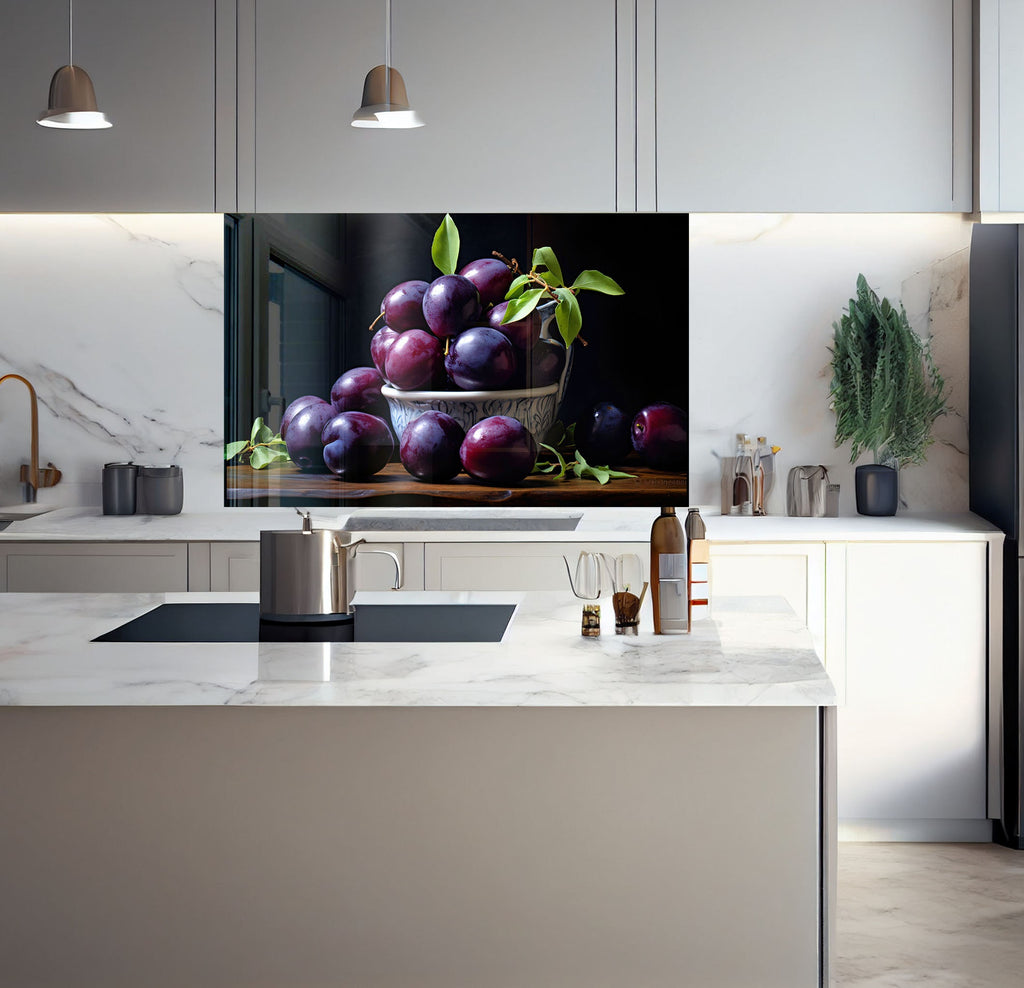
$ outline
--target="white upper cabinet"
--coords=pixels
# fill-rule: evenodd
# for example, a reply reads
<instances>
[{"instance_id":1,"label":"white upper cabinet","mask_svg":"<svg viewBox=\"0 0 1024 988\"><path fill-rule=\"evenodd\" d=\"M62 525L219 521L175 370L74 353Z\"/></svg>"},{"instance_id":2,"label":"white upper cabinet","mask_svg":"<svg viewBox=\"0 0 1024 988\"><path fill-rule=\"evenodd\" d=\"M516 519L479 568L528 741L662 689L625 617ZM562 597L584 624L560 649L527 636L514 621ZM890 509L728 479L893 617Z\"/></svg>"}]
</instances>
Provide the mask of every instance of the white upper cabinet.
<instances>
[{"instance_id":1,"label":"white upper cabinet","mask_svg":"<svg viewBox=\"0 0 1024 988\"><path fill-rule=\"evenodd\" d=\"M978 0L976 59L978 65L976 100L977 125L976 182L976 207L979 212L1024 212L1024 0Z\"/></svg>"},{"instance_id":2,"label":"white upper cabinet","mask_svg":"<svg viewBox=\"0 0 1024 988\"><path fill-rule=\"evenodd\" d=\"M845 3L793 0L757 4L742 0L663 0L656 4L656 209L667 211L969 211L972 207L971 168L971 0L859 0Z\"/></svg>"},{"instance_id":3,"label":"white upper cabinet","mask_svg":"<svg viewBox=\"0 0 1024 988\"><path fill-rule=\"evenodd\" d=\"M250 25L245 0L239 6L239 210L267 212L312 211L614 211L616 199L616 5L615 0L515 0L448 0L438 3L392 0L392 65L402 73L411 103L426 125L412 130L357 129L349 123L360 103L364 75L385 58L384 0L256 0ZM250 70L255 79L251 134L245 88ZM254 35L255 63L247 68L244 53L247 36Z\"/></svg>"},{"instance_id":4,"label":"white upper cabinet","mask_svg":"<svg viewBox=\"0 0 1024 988\"><path fill-rule=\"evenodd\" d=\"M94 83L98 105L114 123L110 129L89 131L58 130L39 126L35 119L46 107L51 76L69 57L68 0L3 0L0 60L4 67L0 122L4 136L0 159L0 211L212 211L214 207L214 80L215 0L178 0L160 5L133 0L80 0L74 6L73 54L75 63L86 70Z\"/></svg>"}]
</instances>

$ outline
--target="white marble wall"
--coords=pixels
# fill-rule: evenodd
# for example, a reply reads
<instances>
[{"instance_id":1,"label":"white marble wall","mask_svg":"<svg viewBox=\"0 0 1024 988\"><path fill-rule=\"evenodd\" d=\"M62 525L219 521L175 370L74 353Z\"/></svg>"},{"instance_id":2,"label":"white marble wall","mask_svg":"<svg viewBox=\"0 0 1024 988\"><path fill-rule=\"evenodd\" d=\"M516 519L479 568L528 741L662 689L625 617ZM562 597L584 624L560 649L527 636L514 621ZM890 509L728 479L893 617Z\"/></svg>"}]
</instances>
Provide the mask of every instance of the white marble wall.
<instances>
[{"instance_id":1,"label":"white marble wall","mask_svg":"<svg viewBox=\"0 0 1024 988\"><path fill-rule=\"evenodd\" d=\"M34 381L40 397L40 452L65 472L60 486L39 493L42 502L63 505L99 505L101 464L116 459L183 465L187 511L213 511L222 504L223 336L222 216L216 215L36 215L0 215L0 374L15 371ZM966 510L967 260L970 226L960 215L729 215L691 216L690 299L691 504L719 505L717 453L729 455L737 431L766 435L780 447L781 476L769 504L772 513L784 513L784 474L796 463L826 463L842 487L842 512L853 513L853 470L847 451L833 446L833 418L827 407L831 327L851 297L859 271L880 294L903 299L916 330L934 335L935 352L957 413L941 420L927 464L903 471L902 492L912 510ZM0 505L18 500L17 467L28 456L28 406L24 388L9 382L0 389Z\"/></svg>"},{"instance_id":2,"label":"white marble wall","mask_svg":"<svg viewBox=\"0 0 1024 988\"><path fill-rule=\"evenodd\" d=\"M861 272L879 295L904 301L912 327L922 336L932 335L937 366L946 379L952 412L938 421L926 464L901 470L901 495L910 510L967 511L968 257L971 225L961 215L707 214L690 217L690 503L720 508L718 455L732 455L737 431L766 437L781 448L776 485L769 500L769 513L785 514L785 476L793 465L824 463L841 487L840 513L855 514L853 478L849 447L834 446L834 415L828 409L832 328L855 293L856 277Z\"/></svg>"},{"instance_id":3,"label":"white marble wall","mask_svg":"<svg viewBox=\"0 0 1024 988\"><path fill-rule=\"evenodd\" d=\"M223 219L222 215L0 215L0 376L13 371L30 379L39 394L40 464L52 460L64 473L59 486L39 491L39 501L63 506L100 504L102 463L130 459L140 463L177 463L183 467L186 511L211 510L223 504ZM0 387L0 505L18 501L17 465L29 459L29 406L26 388L11 380Z\"/></svg>"}]
</instances>

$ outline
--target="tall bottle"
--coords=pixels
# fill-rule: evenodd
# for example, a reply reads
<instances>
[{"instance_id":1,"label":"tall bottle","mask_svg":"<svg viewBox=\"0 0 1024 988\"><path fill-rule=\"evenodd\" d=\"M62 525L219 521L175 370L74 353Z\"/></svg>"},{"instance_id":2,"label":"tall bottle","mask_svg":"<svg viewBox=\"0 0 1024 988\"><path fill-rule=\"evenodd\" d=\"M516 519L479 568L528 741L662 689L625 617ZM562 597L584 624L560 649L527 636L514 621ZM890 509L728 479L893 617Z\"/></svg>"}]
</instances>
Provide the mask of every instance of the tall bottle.
<instances>
[{"instance_id":1,"label":"tall bottle","mask_svg":"<svg viewBox=\"0 0 1024 988\"><path fill-rule=\"evenodd\" d=\"M710 556L705 524L696 507L690 507L684 525L686 542L688 580L687 593L688 605L687 620L688 630L692 632L694 620L706 617L709 609L709 572Z\"/></svg>"},{"instance_id":2,"label":"tall bottle","mask_svg":"<svg viewBox=\"0 0 1024 988\"><path fill-rule=\"evenodd\" d=\"M662 507L659 517L655 519L651 531L651 559L650 574L655 634L684 633L687 629L688 598L687 593L686 544L684 531L673 507Z\"/></svg>"},{"instance_id":3,"label":"tall bottle","mask_svg":"<svg viewBox=\"0 0 1024 988\"><path fill-rule=\"evenodd\" d=\"M751 515L753 511L753 448L749 435L738 433L733 476L733 491L732 504L730 513L740 515Z\"/></svg>"},{"instance_id":4,"label":"tall bottle","mask_svg":"<svg viewBox=\"0 0 1024 988\"><path fill-rule=\"evenodd\" d=\"M766 437L760 435L757 439L757 445L754 455L754 493L753 514L758 515L767 515L766 507L767 497L772 488L774 479L774 457L779 448L768 445Z\"/></svg>"}]
</instances>

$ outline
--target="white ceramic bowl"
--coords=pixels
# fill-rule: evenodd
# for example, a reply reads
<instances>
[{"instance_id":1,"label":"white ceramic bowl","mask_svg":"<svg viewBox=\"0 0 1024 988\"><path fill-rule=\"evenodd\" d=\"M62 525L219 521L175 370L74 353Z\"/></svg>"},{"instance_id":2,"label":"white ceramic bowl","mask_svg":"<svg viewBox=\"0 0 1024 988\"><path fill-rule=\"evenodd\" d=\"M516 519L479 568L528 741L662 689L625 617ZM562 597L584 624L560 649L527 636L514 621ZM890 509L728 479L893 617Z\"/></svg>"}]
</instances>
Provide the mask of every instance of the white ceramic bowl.
<instances>
[{"instance_id":1,"label":"white ceramic bowl","mask_svg":"<svg viewBox=\"0 0 1024 988\"><path fill-rule=\"evenodd\" d=\"M500 415L516 418L537 438L541 437L555 421L558 409L560 386L557 382L542 388L499 391L403 391L386 385L380 389L388 404L396 436L400 439L407 424L428 410L437 410L449 415L465 430L484 418Z\"/></svg>"},{"instance_id":2,"label":"white ceramic bowl","mask_svg":"<svg viewBox=\"0 0 1024 988\"><path fill-rule=\"evenodd\" d=\"M573 362L573 351L570 347L566 355L565 365L558 381L540 388L513 390L464 391L458 390L434 391L403 391L385 384L380 391L388 403L396 437L400 440L407 424L427 410L438 410L451 416L466 430L483 418L500 415L516 418L539 440L556 420ZM561 338L555 336L553 328L556 304L552 301L537 308L543 319L540 335L542 339L554 339L561 345Z\"/></svg>"}]
</instances>

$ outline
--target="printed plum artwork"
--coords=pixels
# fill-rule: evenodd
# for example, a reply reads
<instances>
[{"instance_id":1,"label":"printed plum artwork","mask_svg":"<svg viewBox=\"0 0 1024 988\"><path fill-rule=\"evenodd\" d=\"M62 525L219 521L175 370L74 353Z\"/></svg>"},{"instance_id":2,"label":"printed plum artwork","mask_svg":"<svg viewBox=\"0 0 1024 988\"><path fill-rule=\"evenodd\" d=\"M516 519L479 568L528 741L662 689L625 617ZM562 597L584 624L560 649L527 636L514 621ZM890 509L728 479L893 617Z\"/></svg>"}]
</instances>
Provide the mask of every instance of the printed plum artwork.
<instances>
[{"instance_id":1,"label":"printed plum artwork","mask_svg":"<svg viewBox=\"0 0 1024 988\"><path fill-rule=\"evenodd\" d=\"M340 329L322 344L314 378L289 374L287 332L300 339L312 321L297 303L275 302L270 343L244 337L259 333L238 320L228 331L228 355L242 351L253 365L271 364L265 385L244 388L229 376L224 503L230 506L631 505L687 504L688 366L687 217L683 214L461 214L449 215L354 214L337 217L339 288L334 294ZM303 379L311 393L287 394Z\"/></svg>"}]
</instances>

